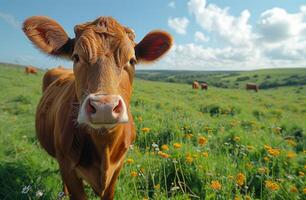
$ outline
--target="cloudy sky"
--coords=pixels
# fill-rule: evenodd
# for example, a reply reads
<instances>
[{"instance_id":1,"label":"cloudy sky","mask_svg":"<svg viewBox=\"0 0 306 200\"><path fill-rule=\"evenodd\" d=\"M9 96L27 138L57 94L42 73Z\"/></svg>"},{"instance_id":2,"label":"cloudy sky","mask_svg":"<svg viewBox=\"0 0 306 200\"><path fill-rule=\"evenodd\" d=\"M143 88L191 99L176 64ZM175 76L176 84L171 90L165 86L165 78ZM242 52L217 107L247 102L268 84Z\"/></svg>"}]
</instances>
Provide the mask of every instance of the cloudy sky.
<instances>
[{"instance_id":1,"label":"cloudy sky","mask_svg":"<svg viewBox=\"0 0 306 200\"><path fill-rule=\"evenodd\" d=\"M46 0L42 1L32 0L0 0L0 62L6 62L24 64L30 64L44 68L50 68L58 65L71 66L70 62L60 60L44 55L34 48L21 31L21 24L27 17L35 15L46 15L58 21L72 38L73 36L73 27L77 24L93 20L99 16L113 16L121 23L134 29L137 35L137 41L140 41L145 34L154 29L164 29L173 35L175 42L174 46L166 57L153 65L147 66L139 66L138 69L163 69L186 70L243 70L267 68L294 67L306 67L306 0L300 0L175 0L132 0L126 1L120 0L64 0L60 1Z\"/></svg>"}]
</instances>

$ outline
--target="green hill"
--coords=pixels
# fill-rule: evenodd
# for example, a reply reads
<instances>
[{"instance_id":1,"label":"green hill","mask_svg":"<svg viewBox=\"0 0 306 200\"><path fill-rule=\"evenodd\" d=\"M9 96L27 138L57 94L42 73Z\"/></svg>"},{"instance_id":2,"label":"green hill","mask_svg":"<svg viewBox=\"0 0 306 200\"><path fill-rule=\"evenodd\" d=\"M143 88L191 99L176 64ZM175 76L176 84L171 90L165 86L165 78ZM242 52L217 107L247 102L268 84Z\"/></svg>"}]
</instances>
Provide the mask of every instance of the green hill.
<instances>
[{"instance_id":1,"label":"green hill","mask_svg":"<svg viewBox=\"0 0 306 200\"><path fill-rule=\"evenodd\" d=\"M134 83L134 91L131 106L136 126L137 136L135 143L130 149L124 166L117 183L115 199L121 200L134 199L178 200L197 199L231 199L296 200L305 198L305 168L306 94L306 86L294 86L269 89L257 93L240 89L228 89L212 87L207 91L194 90L187 84L155 82L136 79ZM40 147L36 139L34 126L35 110L41 94L41 80L43 72L39 72L38 75L26 75L22 68L0 65L0 200L57 199L62 187L57 163ZM240 76L230 76L222 78L233 80L241 76L254 76L253 72L239 72ZM96 199L91 189L87 185L86 190L90 199ZM256 71L259 77L268 76L262 71ZM269 74L273 78L277 71L273 70ZM288 69L285 74L289 73Z\"/></svg>"},{"instance_id":2,"label":"green hill","mask_svg":"<svg viewBox=\"0 0 306 200\"><path fill-rule=\"evenodd\" d=\"M258 84L261 89L272 88L283 86L293 86L306 85L306 68L297 68L295 69L267 69L251 71L220 71L222 72L214 71L158 71L140 70L136 72L136 77L147 80L168 82L185 83L191 84L194 80L207 82L209 85L218 87L227 88L244 88L246 83L250 82Z\"/></svg>"}]
</instances>

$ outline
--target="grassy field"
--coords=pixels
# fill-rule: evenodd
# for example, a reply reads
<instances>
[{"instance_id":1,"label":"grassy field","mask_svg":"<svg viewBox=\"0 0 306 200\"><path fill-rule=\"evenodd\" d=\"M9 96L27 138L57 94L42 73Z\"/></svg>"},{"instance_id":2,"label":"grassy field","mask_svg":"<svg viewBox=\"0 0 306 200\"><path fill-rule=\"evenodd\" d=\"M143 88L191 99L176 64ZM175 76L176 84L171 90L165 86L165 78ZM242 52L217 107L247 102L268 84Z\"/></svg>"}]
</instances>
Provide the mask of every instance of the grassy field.
<instances>
[{"instance_id":1,"label":"grassy field","mask_svg":"<svg viewBox=\"0 0 306 200\"><path fill-rule=\"evenodd\" d=\"M118 181L116 191L116 199L124 200L135 199L177 199L222 199L226 200L235 199L275 199L279 200L306 199L305 175L306 171L306 143L305 139L306 123L306 86L279 87L274 89L261 90L257 93L240 89L226 89L210 87L208 91L192 90L190 85L184 84L156 82L138 80L134 81L134 91L131 106L137 128L137 139L127 155L126 162ZM41 149L35 137L34 124L35 111L37 103L41 95L41 85L42 71L37 75L25 75L22 68L17 68L1 65L0 70L0 200L47 199L57 199L62 189L57 163ZM88 186L89 199L96 199Z\"/></svg>"},{"instance_id":2,"label":"grassy field","mask_svg":"<svg viewBox=\"0 0 306 200\"><path fill-rule=\"evenodd\" d=\"M214 86L224 88L245 88L246 83L250 82L258 84L261 89L273 88L283 86L295 86L306 85L306 68L300 68L298 69L269 69L249 71L226 71L222 72L214 71L137 71L136 76L142 79L156 81L170 82L181 83L187 83L191 84L194 80L207 82L210 86Z\"/></svg>"}]
</instances>

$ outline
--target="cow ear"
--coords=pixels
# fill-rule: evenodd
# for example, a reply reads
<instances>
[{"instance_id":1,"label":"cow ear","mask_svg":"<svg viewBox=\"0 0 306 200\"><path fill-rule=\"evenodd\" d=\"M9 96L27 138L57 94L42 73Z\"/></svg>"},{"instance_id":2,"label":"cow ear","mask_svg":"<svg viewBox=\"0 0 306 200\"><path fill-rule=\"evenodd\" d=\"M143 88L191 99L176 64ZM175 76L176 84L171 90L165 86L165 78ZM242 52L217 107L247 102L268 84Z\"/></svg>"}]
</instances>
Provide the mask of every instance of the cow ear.
<instances>
[{"instance_id":1,"label":"cow ear","mask_svg":"<svg viewBox=\"0 0 306 200\"><path fill-rule=\"evenodd\" d=\"M34 16L25 20L23 24L23 30L27 37L31 40L33 44L37 47L43 52L51 55L58 56L66 57L70 58L73 51L74 41L73 39L70 39L62 27L55 21L47 17L43 16Z\"/></svg>"},{"instance_id":2,"label":"cow ear","mask_svg":"<svg viewBox=\"0 0 306 200\"><path fill-rule=\"evenodd\" d=\"M154 31L149 33L136 45L135 50L136 57L139 62L150 62L154 61L158 59L162 56L171 48L173 41L171 35L165 32L161 31Z\"/></svg>"}]
</instances>

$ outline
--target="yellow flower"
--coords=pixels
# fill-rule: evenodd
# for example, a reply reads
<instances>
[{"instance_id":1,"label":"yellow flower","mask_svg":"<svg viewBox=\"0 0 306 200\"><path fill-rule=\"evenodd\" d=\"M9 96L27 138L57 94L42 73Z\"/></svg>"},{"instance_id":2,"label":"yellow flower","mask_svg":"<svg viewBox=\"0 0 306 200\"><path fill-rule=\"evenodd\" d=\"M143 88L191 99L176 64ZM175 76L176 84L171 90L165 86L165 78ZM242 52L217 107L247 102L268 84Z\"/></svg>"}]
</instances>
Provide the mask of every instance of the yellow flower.
<instances>
[{"instance_id":1,"label":"yellow flower","mask_svg":"<svg viewBox=\"0 0 306 200\"><path fill-rule=\"evenodd\" d=\"M235 195L234 200L240 200L242 199L238 196L236 196Z\"/></svg>"},{"instance_id":2,"label":"yellow flower","mask_svg":"<svg viewBox=\"0 0 306 200\"><path fill-rule=\"evenodd\" d=\"M165 151L169 150L169 149L168 145L165 144L161 146L161 149Z\"/></svg>"},{"instance_id":3,"label":"yellow flower","mask_svg":"<svg viewBox=\"0 0 306 200\"><path fill-rule=\"evenodd\" d=\"M299 172L299 176L303 177L305 174L304 172L300 171Z\"/></svg>"},{"instance_id":4,"label":"yellow flower","mask_svg":"<svg viewBox=\"0 0 306 200\"><path fill-rule=\"evenodd\" d=\"M244 183L246 178L244 174L240 173L236 176L236 183L240 186L242 186Z\"/></svg>"},{"instance_id":5,"label":"yellow flower","mask_svg":"<svg viewBox=\"0 0 306 200\"><path fill-rule=\"evenodd\" d=\"M221 190L222 186L219 182L220 181L212 181L210 187L214 190Z\"/></svg>"},{"instance_id":6,"label":"yellow flower","mask_svg":"<svg viewBox=\"0 0 306 200\"><path fill-rule=\"evenodd\" d=\"M133 171L130 173L132 177L137 177L138 176L137 172Z\"/></svg>"},{"instance_id":7,"label":"yellow flower","mask_svg":"<svg viewBox=\"0 0 306 200\"><path fill-rule=\"evenodd\" d=\"M304 169L306 170L306 165L304 165Z\"/></svg>"},{"instance_id":8,"label":"yellow flower","mask_svg":"<svg viewBox=\"0 0 306 200\"><path fill-rule=\"evenodd\" d=\"M139 123L140 122L144 121L143 120L143 119L140 115L138 118Z\"/></svg>"},{"instance_id":9,"label":"yellow flower","mask_svg":"<svg viewBox=\"0 0 306 200\"><path fill-rule=\"evenodd\" d=\"M306 154L306 150L303 150L303 153Z\"/></svg>"},{"instance_id":10,"label":"yellow flower","mask_svg":"<svg viewBox=\"0 0 306 200\"><path fill-rule=\"evenodd\" d=\"M275 149L271 147L268 145L264 145L264 147L268 153L269 154L274 157L277 157L280 153L280 149Z\"/></svg>"},{"instance_id":11,"label":"yellow flower","mask_svg":"<svg viewBox=\"0 0 306 200\"><path fill-rule=\"evenodd\" d=\"M295 141L291 139L287 139L289 140L286 140L288 144L289 145L293 147L295 147L297 145Z\"/></svg>"},{"instance_id":12,"label":"yellow flower","mask_svg":"<svg viewBox=\"0 0 306 200\"><path fill-rule=\"evenodd\" d=\"M170 155L161 151L159 151L158 154L160 156L163 158L169 158L170 156Z\"/></svg>"},{"instance_id":13,"label":"yellow flower","mask_svg":"<svg viewBox=\"0 0 306 200\"><path fill-rule=\"evenodd\" d=\"M296 157L296 154L293 152L291 151L287 153L287 157L288 159L292 159Z\"/></svg>"},{"instance_id":14,"label":"yellow flower","mask_svg":"<svg viewBox=\"0 0 306 200\"><path fill-rule=\"evenodd\" d=\"M160 184L156 184L154 187L155 190L159 190L160 188Z\"/></svg>"},{"instance_id":15,"label":"yellow flower","mask_svg":"<svg viewBox=\"0 0 306 200\"><path fill-rule=\"evenodd\" d=\"M234 127L240 124L240 121L236 120L234 120L231 122L231 126Z\"/></svg>"},{"instance_id":16,"label":"yellow flower","mask_svg":"<svg viewBox=\"0 0 306 200\"><path fill-rule=\"evenodd\" d=\"M187 154L186 157L186 162L190 164L193 162L193 159L191 155L189 154Z\"/></svg>"},{"instance_id":17,"label":"yellow flower","mask_svg":"<svg viewBox=\"0 0 306 200\"><path fill-rule=\"evenodd\" d=\"M151 129L146 127L141 129L143 133L148 133L150 130Z\"/></svg>"},{"instance_id":18,"label":"yellow flower","mask_svg":"<svg viewBox=\"0 0 306 200\"><path fill-rule=\"evenodd\" d=\"M173 146L174 148L179 149L180 149L182 145L179 143L174 143Z\"/></svg>"},{"instance_id":19,"label":"yellow flower","mask_svg":"<svg viewBox=\"0 0 306 200\"><path fill-rule=\"evenodd\" d=\"M273 191L279 190L280 187L279 186L276 182L270 181L265 181L265 187L270 190Z\"/></svg>"},{"instance_id":20,"label":"yellow flower","mask_svg":"<svg viewBox=\"0 0 306 200\"><path fill-rule=\"evenodd\" d=\"M303 191L304 194L306 194L306 188L304 188Z\"/></svg>"},{"instance_id":21,"label":"yellow flower","mask_svg":"<svg viewBox=\"0 0 306 200\"><path fill-rule=\"evenodd\" d=\"M203 146L207 143L208 139L206 137L202 136L200 137L199 137L198 141L199 145Z\"/></svg>"},{"instance_id":22,"label":"yellow flower","mask_svg":"<svg viewBox=\"0 0 306 200\"><path fill-rule=\"evenodd\" d=\"M246 166L248 169L252 169L254 165L252 164L254 163L249 162L251 163L247 163Z\"/></svg>"},{"instance_id":23,"label":"yellow flower","mask_svg":"<svg viewBox=\"0 0 306 200\"><path fill-rule=\"evenodd\" d=\"M251 197L247 195L245 196L245 200L251 200Z\"/></svg>"},{"instance_id":24,"label":"yellow flower","mask_svg":"<svg viewBox=\"0 0 306 200\"><path fill-rule=\"evenodd\" d=\"M278 149L272 149L268 150L268 153L273 156L276 157L280 154L280 150Z\"/></svg>"},{"instance_id":25,"label":"yellow flower","mask_svg":"<svg viewBox=\"0 0 306 200\"><path fill-rule=\"evenodd\" d=\"M297 193L298 191L298 190L295 186L291 186L290 188L290 192L293 193Z\"/></svg>"},{"instance_id":26,"label":"yellow flower","mask_svg":"<svg viewBox=\"0 0 306 200\"><path fill-rule=\"evenodd\" d=\"M193 134L185 134L185 136L187 139L191 139L193 136Z\"/></svg>"},{"instance_id":27,"label":"yellow flower","mask_svg":"<svg viewBox=\"0 0 306 200\"><path fill-rule=\"evenodd\" d=\"M129 164L131 164L135 161L133 159L129 158L125 161Z\"/></svg>"},{"instance_id":28,"label":"yellow flower","mask_svg":"<svg viewBox=\"0 0 306 200\"><path fill-rule=\"evenodd\" d=\"M247 146L248 151L253 151L255 149L254 146L250 145Z\"/></svg>"},{"instance_id":29,"label":"yellow flower","mask_svg":"<svg viewBox=\"0 0 306 200\"><path fill-rule=\"evenodd\" d=\"M268 162L270 160L269 157L266 156L262 159L264 159L264 161Z\"/></svg>"},{"instance_id":30,"label":"yellow flower","mask_svg":"<svg viewBox=\"0 0 306 200\"><path fill-rule=\"evenodd\" d=\"M203 152L202 154L206 159L209 155L208 152Z\"/></svg>"},{"instance_id":31,"label":"yellow flower","mask_svg":"<svg viewBox=\"0 0 306 200\"><path fill-rule=\"evenodd\" d=\"M149 200L149 198L148 197L144 197L143 200Z\"/></svg>"},{"instance_id":32,"label":"yellow flower","mask_svg":"<svg viewBox=\"0 0 306 200\"><path fill-rule=\"evenodd\" d=\"M233 140L236 142L239 142L240 141L240 137L236 136L236 138L235 136Z\"/></svg>"},{"instance_id":33,"label":"yellow flower","mask_svg":"<svg viewBox=\"0 0 306 200\"><path fill-rule=\"evenodd\" d=\"M275 127L273 130L274 133L279 134L281 133L281 128L279 127Z\"/></svg>"},{"instance_id":34,"label":"yellow flower","mask_svg":"<svg viewBox=\"0 0 306 200\"><path fill-rule=\"evenodd\" d=\"M269 170L265 167L260 167L259 169L258 167L258 172L262 174L267 172Z\"/></svg>"},{"instance_id":35,"label":"yellow flower","mask_svg":"<svg viewBox=\"0 0 306 200\"><path fill-rule=\"evenodd\" d=\"M264 148L267 150L272 149L272 147L268 145L264 145Z\"/></svg>"}]
</instances>

